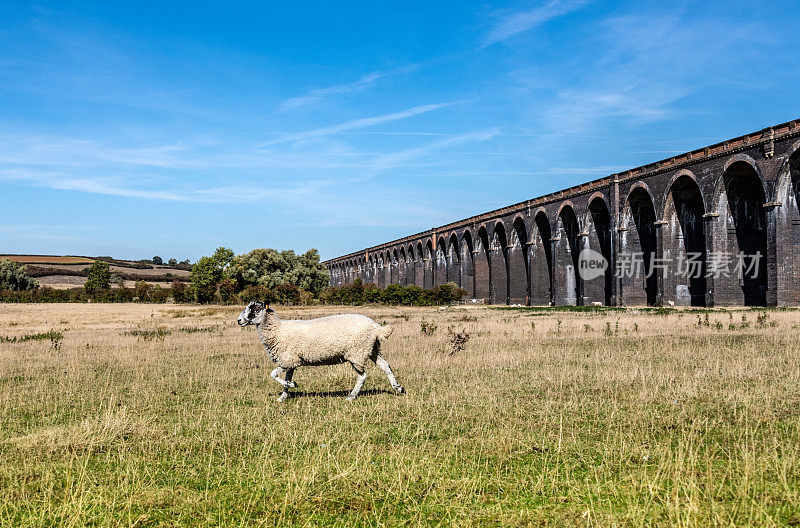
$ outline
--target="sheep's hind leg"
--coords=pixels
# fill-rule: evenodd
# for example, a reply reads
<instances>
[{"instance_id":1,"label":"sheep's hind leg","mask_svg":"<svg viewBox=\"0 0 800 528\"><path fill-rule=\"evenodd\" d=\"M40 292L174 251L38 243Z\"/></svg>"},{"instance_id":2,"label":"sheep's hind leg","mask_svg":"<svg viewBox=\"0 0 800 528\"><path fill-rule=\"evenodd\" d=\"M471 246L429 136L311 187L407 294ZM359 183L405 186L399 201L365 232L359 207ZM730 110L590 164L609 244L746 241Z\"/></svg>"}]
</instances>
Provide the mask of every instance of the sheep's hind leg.
<instances>
[{"instance_id":1,"label":"sheep's hind leg","mask_svg":"<svg viewBox=\"0 0 800 528\"><path fill-rule=\"evenodd\" d=\"M374 361L378 367L382 369L386 375L392 387L396 393L400 394L404 392L404 388L398 383L389 364L381 355L377 355Z\"/></svg>"},{"instance_id":2,"label":"sheep's hind leg","mask_svg":"<svg viewBox=\"0 0 800 528\"><path fill-rule=\"evenodd\" d=\"M367 376L366 374L366 370L359 370L356 366L351 364L356 373L358 377L355 385L347 399L351 401L356 399L360 392L363 386Z\"/></svg>"}]
</instances>

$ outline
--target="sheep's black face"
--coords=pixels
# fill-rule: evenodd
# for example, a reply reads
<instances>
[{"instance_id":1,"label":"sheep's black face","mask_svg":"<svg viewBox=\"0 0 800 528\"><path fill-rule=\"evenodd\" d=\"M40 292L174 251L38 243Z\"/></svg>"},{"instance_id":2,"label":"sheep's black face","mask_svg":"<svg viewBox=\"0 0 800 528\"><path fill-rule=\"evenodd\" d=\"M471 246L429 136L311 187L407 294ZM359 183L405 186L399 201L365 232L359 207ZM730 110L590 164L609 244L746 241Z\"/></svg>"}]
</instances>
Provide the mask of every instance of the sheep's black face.
<instances>
[{"instance_id":1,"label":"sheep's black face","mask_svg":"<svg viewBox=\"0 0 800 528\"><path fill-rule=\"evenodd\" d=\"M236 322L242 327L253 324L259 324L263 319L263 312L265 311L266 307L265 303L258 301L251 301L240 314Z\"/></svg>"}]
</instances>

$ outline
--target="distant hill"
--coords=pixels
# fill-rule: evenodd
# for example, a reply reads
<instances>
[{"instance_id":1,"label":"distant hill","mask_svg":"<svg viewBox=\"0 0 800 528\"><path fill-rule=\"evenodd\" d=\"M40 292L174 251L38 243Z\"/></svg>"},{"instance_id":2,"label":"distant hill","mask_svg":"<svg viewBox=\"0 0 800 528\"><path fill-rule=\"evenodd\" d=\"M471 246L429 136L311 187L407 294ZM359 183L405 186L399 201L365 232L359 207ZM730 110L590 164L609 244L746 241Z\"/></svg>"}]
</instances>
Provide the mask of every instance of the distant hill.
<instances>
[{"instance_id":1,"label":"distant hill","mask_svg":"<svg viewBox=\"0 0 800 528\"><path fill-rule=\"evenodd\" d=\"M155 265L148 261L133 261L121 260L106 256L98 257L75 256L37 255L7 255L0 255L0 259L7 258L25 265L27 273L38 280L41 285L62 289L82 287L85 282L88 270L92 263L97 260L108 262L111 273L119 277L125 286L131 287L138 281L144 281L154 284L172 283L175 279L187 283L190 275L190 266L184 265L173 267L166 264Z\"/></svg>"}]
</instances>

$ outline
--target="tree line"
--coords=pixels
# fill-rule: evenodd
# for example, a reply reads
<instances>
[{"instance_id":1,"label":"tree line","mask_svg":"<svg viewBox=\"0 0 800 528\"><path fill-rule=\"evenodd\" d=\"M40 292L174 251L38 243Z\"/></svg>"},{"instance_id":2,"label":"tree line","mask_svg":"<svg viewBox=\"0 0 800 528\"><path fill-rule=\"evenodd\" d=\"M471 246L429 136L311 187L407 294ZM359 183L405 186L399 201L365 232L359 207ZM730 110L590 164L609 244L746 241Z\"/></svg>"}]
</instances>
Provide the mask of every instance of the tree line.
<instances>
[{"instance_id":1,"label":"tree line","mask_svg":"<svg viewBox=\"0 0 800 528\"><path fill-rule=\"evenodd\" d=\"M42 286L26 273L24 266L8 259L0 260L0 302L147 302L162 303L171 299L178 303L211 303L234 304L258 300L281 304L352 304L377 303L411 305L426 305L447 304L460 300L467 293L454 284L447 284L428 289L415 286L391 285L382 290L372 283L365 284L359 279L352 284L339 287L329 286L329 271L321 264L318 251L314 248L300 255L291 250L258 249L239 255L225 247L218 247L212 255L203 257L191 266L189 284L176 279L169 288L139 280L132 289L123 286L113 287L118 280L106 260L95 260L86 273L87 278L83 288L63 290Z\"/></svg>"}]
</instances>

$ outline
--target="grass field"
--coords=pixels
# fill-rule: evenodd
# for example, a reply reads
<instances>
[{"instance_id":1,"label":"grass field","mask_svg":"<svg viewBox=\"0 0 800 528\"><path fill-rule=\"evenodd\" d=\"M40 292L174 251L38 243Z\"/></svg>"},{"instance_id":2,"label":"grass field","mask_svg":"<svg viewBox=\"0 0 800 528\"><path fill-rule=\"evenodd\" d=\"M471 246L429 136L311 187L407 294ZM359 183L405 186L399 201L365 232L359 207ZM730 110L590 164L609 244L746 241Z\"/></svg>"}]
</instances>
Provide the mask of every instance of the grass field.
<instances>
[{"instance_id":1,"label":"grass field","mask_svg":"<svg viewBox=\"0 0 800 528\"><path fill-rule=\"evenodd\" d=\"M268 378L271 366L252 329L240 329L234 322L240 308L129 304L123 305L0 305L0 526L685 526L783 526L800 524L800 311L726 311L690 312L507 310L487 308L315 308L278 310L283 317L306 317L355 310L396 326L383 351L408 393L394 396L383 374L373 366L361 397L353 403L344 400L356 378L346 366L298 369L296 397L278 404L279 386ZM448 355L448 328L470 334L464 350Z\"/></svg>"}]
</instances>

